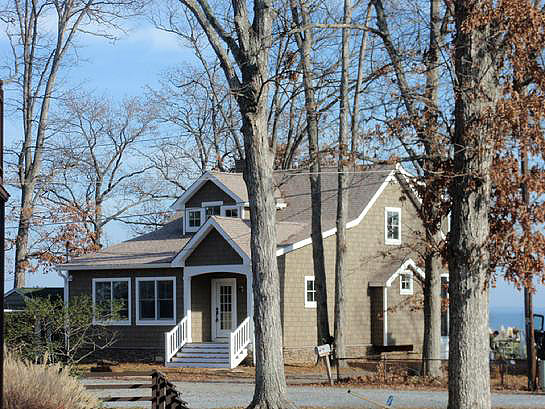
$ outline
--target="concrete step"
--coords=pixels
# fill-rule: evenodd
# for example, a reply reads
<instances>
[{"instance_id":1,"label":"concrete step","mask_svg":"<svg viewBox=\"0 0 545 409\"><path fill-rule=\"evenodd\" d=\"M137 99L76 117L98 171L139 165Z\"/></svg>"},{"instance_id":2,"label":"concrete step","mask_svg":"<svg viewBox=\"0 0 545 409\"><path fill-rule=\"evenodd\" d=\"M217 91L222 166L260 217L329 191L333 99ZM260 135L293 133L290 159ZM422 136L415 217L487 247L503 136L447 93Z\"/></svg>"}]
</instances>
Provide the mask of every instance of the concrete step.
<instances>
[{"instance_id":1,"label":"concrete step","mask_svg":"<svg viewBox=\"0 0 545 409\"><path fill-rule=\"evenodd\" d=\"M230 368L229 363L214 363L206 362L208 363L198 362L170 362L166 364L166 366L172 368Z\"/></svg>"},{"instance_id":2,"label":"concrete step","mask_svg":"<svg viewBox=\"0 0 545 409\"><path fill-rule=\"evenodd\" d=\"M178 357L191 357L189 356L201 357L205 356L206 357L217 357L224 358L229 356L229 352L227 351L216 352L204 351L187 351L182 349L182 350L178 352L175 356Z\"/></svg>"},{"instance_id":3,"label":"concrete step","mask_svg":"<svg viewBox=\"0 0 545 409\"><path fill-rule=\"evenodd\" d=\"M215 363L213 362L222 363L228 363L230 358L226 357L203 356L189 356L187 357L173 357L172 360L174 362L204 362L202 363L210 362Z\"/></svg>"}]
</instances>

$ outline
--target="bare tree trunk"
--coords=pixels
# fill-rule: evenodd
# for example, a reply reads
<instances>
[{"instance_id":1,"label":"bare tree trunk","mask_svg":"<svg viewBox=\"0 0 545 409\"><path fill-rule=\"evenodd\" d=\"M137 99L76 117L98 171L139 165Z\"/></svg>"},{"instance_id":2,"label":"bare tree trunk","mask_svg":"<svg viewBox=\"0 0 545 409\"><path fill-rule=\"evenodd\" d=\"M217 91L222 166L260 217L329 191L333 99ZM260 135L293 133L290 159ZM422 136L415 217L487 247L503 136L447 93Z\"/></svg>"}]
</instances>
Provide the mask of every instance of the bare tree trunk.
<instances>
[{"instance_id":1,"label":"bare tree trunk","mask_svg":"<svg viewBox=\"0 0 545 409\"><path fill-rule=\"evenodd\" d=\"M440 0L429 0L430 16L429 47L426 53L425 91L423 100L425 101L425 116L415 105L417 90L411 89L402 64L402 58L391 37L382 0L373 0L376 12L379 31L396 72L397 82L406 110L412 121L414 130L417 134L426 153L424 160L418 157L412 146L403 144L415 167L421 171L423 181L428 187L422 203L414 203L418 208L426 233L426 247L430 249L426 262L426 279L424 283L424 328L422 369L424 375L437 377L441 375L440 362L440 323L441 317L440 278L439 263L428 259L432 253L435 257L439 257L436 251L437 245L442 239L436 232L440 229L441 207L440 203L444 191L441 183L437 184L437 175L441 173L441 165L447 157L438 127L439 106L438 99L440 62L439 55L445 33L440 16ZM430 284L434 288L426 288Z\"/></svg>"},{"instance_id":2,"label":"bare tree trunk","mask_svg":"<svg viewBox=\"0 0 545 409\"><path fill-rule=\"evenodd\" d=\"M491 408L490 389L488 324L488 293L487 280L490 254L488 249L489 229L488 219L491 189L490 171L492 159L491 131L494 119L494 111L499 98L496 62L492 41L490 26L485 23L470 25L469 20L488 5L488 1L480 0L471 2L456 0L455 5L455 72L456 76L455 101L455 131L452 137L454 152L454 175L451 186L452 209L451 238L449 245L450 342L449 349L449 409L487 409Z\"/></svg>"},{"instance_id":3,"label":"bare tree trunk","mask_svg":"<svg viewBox=\"0 0 545 409\"><path fill-rule=\"evenodd\" d=\"M34 191L34 185L32 182L30 187L27 185L23 185L21 189L21 207L19 215L19 221L17 234L15 242L15 267L14 288L20 288L25 287L25 275L28 268L29 256L28 246L30 230L30 224L33 213L34 206L32 206L29 194Z\"/></svg>"},{"instance_id":4,"label":"bare tree trunk","mask_svg":"<svg viewBox=\"0 0 545 409\"><path fill-rule=\"evenodd\" d=\"M327 286L324 257L321 216L321 167L319 153L318 122L317 102L315 97L313 68L311 54L313 43L312 28L306 28L303 34L298 31L295 35L302 63L305 101L310 169L311 204L312 208L311 231L317 310L317 344L330 343L330 334L327 297ZM309 11L303 1L300 6L301 21L299 21L297 4L292 0L291 4L292 14L296 25L308 27L310 23Z\"/></svg>"},{"instance_id":5,"label":"bare tree trunk","mask_svg":"<svg viewBox=\"0 0 545 409\"><path fill-rule=\"evenodd\" d=\"M347 246L346 241L346 227L348 211L348 177L347 172L349 159L347 154L348 150L348 121L350 113L348 100L350 52L349 47L351 30L343 27L342 34L342 62L340 96L338 172L337 214L336 225L337 230L336 241L335 285L335 319L334 324L335 352L337 360L337 376L340 377L339 367L346 367L346 361L338 359L346 357L346 342L345 338L347 331L345 288L345 262ZM347 25L351 23L352 4L350 0L344 0L344 14L343 23Z\"/></svg>"},{"instance_id":6,"label":"bare tree trunk","mask_svg":"<svg viewBox=\"0 0 545 409\"><path fill-rule=\"evenodd\" d=\"M280 289L276 255L276 210L272 175L274 159L274 145L269 138L267 109L269 81L269 53L272 42L272 21L274 12L271 0L255 0L250 18L246 0L232 0L233 25L225 29L213 13L212 9L206 0L181 0L196 18L206 35L219 60L230 87L237 100L241 116L246 162L244 177L248 191L251 214L251 252L253 276L254 321L256 365L256 374L254 396L248 408L279 409L296 407L287 398L284 369L280 307ZM241 73L240 78L225 47L231 52Z\"/></svg>"},{"instance_id":7,"label":"bare tree trunk","mask_svg":"<svg viewBox=\"0 0 545 409\"><path fill-rule=\"evenodd\" d=\"M426 256L425 263L424 303L424 326L423 349L422 353L423 357L423 374L429 376L436 378L440 377L442 374L440 357L441 345L441 282L439 256L433 252L429 252Z\"/></svg>"}]
</instances>

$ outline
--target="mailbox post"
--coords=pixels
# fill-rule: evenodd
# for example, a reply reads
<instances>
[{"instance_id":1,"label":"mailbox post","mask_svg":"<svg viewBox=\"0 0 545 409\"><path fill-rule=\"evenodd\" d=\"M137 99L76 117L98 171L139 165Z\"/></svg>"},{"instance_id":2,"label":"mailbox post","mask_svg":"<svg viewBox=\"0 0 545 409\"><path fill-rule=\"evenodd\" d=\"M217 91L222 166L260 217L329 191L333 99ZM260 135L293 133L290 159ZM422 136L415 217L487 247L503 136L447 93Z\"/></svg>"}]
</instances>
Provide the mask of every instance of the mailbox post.
<instances>
[{"instance_id":1,"label":"mailbox post","mask_svg":"<svg viewBox=\"0 0 545 409\"><path fill-rule=\"evenodd\" d=\"M333 385L331 374L330 360L329 357L330 356L332 351L331 346L332 345L326 344L322 345L320 345L315 347L315 352L317 356L318 360L318 362L321 358L325 363L326 368L329 381L330 385Z\"/></svg>"}]
</instances>

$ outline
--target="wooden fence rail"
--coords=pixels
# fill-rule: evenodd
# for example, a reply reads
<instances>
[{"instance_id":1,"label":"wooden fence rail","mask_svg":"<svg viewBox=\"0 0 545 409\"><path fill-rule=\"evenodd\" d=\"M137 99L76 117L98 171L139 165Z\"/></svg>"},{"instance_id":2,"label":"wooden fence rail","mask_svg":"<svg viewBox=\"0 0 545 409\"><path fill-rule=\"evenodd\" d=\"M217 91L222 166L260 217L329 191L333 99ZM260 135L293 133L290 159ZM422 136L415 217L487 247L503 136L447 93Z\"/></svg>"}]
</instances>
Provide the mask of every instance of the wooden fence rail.
<instances>
[{"instance_id":1,"label":"wooden fence rail","mask_svg":"<svg viewBox=\"0 0 545 409\"><path fill-rule=\"evenodd\" d=\"M176 389L175 385L168 381L165 375L157 371L150 372L98 372L86 374L86 378L106 379L116 377L134 377L151 376L151 383L144 383L102 384L85 385L86 389L91 390L121 390L144 389L151 389L151 396L114 396L99 398L105 402L126 402L147 401L151 402L151 409L188 409L187 403L181 399L180 394Z\"/></svg>"}]
</instances>

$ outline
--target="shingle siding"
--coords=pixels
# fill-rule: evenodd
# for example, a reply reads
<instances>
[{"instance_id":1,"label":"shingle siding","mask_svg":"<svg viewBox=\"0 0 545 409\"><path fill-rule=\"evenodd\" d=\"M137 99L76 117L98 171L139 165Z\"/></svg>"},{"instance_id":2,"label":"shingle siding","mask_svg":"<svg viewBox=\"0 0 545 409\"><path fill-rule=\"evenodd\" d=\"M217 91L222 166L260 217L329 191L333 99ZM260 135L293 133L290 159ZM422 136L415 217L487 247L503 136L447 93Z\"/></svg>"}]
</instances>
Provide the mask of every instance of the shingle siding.
<instances>
[{"instance_id":1,"label":"shingle siding","mask_svg":"<svg viewBox=\"0 0 545 409\"><path fill-rule=\"evenodd\" d=\"M412 253L407 243L415 244L415 233L422 229L414 208L410 201L406 200L397 182L393 181L385 189L359 225L347 230L348 249L346 263L346 289L348 333L346 337L348 347L369 346L374 343L382 342L378 335L382 328L375 322L373 332L371 321L377 309L382 310L382 305L371 306L373 297L378 302L379 296L372 297L373 291L368 287L369 277L379 273L380 261L393 255ZM285 262L279 263L282 268L283 286L281 293L283 298L284 347L289 348L308 348L316 345L316 309L304 308L304 276L313 275L312 254L312 246L308 245L285 255ZM324 249L328 294L328 303L331 332L333 327L335 261L335 249L336 235L324 239ZM398 207L402 209L401 224L402 244L398 246L385 245L385 207ZM414 313L406 325L411 325L411 329L406 331L416 338L420 335L419 330L412 331L412 327L418 328L422 326L422 314ZM404 314L400 313L399 318L392 316L392 335L400 339L399 331ZM413 259L417 261L416 254L412 254ZM393 287L390 292L395 291Z\"/></svg>"},{"instance_id":2,"label":"shingle siding","mask_svg":"<svg viewBox=\"0 0 545 409\"><path fill-rule=\"evenodd\" d=\"M238 264L242 264L242 258L223 237L216 229L212 229L209 233L199 244L191 254L185 261L185 266L217 265Z\"/></svg>"},{"instance_id":3,"label":"shingle siding","mask_svg":"<svg viewBox=\"0 0 545 409\"><path fill-rule=\"evenodd\" d=\"M207 181L187 202L185 205L187 208L194 207L202 207L202 202L206 202L223 201L223 205L233 205L236 203L234 199L221 189L212 181Z\"/></svg>"},{"instance_id":4,"label":"shingle siding","mask_svg":"<svg viewBox=\"0 0 545 409\"><path fill-rule=\"evenodd\" d=\"M69 272L72 278L69 282L69 297L74 297L83 295L92 297L92 278L125 278L129 277L131 280L131 325L125 326L110 326L118 333L118 340L114 346L118 348L142 348L158 350L164 350L164 333L172 329L173 325L160 326L140 325L136 325L136 277L176 277L176 323L183 317L183 278L181 269L151 269L142 271L130 270L102 270L92 271L82 270ZM118 359L122 359L121 355Z\"/></svg>"}]
</instances>

